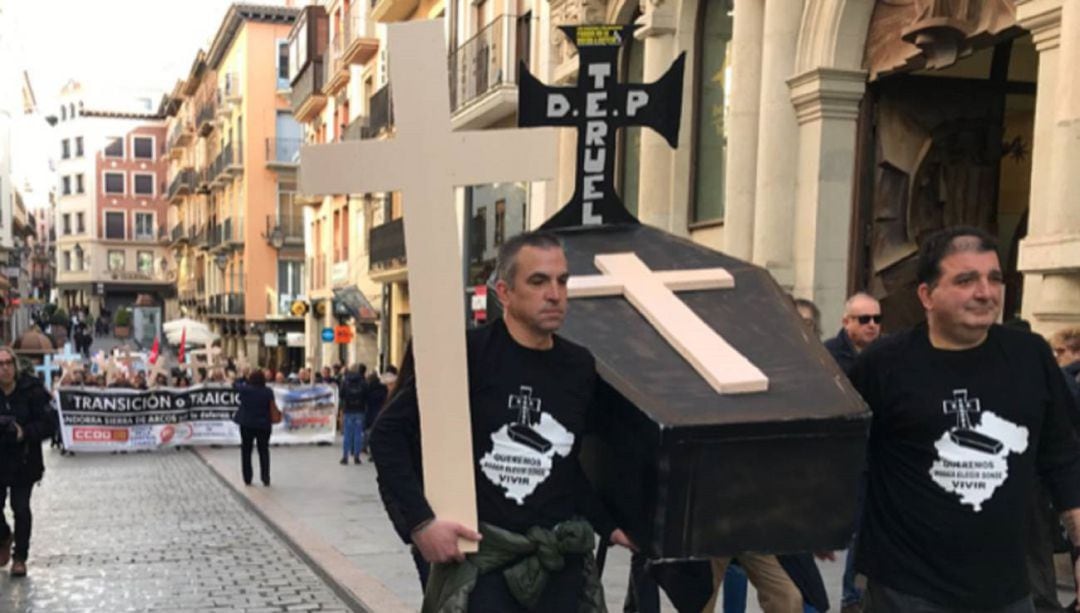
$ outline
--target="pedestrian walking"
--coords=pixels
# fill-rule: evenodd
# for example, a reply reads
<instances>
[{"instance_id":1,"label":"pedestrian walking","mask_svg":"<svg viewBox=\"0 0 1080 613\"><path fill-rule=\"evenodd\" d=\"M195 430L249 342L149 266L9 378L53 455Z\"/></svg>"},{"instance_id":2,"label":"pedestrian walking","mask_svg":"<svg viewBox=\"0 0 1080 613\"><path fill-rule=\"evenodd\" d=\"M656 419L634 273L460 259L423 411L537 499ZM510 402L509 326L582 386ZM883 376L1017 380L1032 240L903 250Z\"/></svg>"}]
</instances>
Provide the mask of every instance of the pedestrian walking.
<instances>
[{"instance_id":1,"label":"pedestrian walking","mask_svg":"<svg viewBox=\"0 0 1080 613\"><path fill-rule=\"evenodd\" d=\"M849 375L859 354L874 342L881 336L882 310L878 300L863 291L853 294L845 303L841 329L836 336L825 341L824 345L845 374ZM866 487L866 477L864 473L860 478L856 491L856 514L852 541L849 545L842 580L842 592L841 613L856 613L862 610L863 593L856 583L855 557L856 540L860 527Z\"/></svg>"},{"instance_id":2,"label":"pedestrian walking","mask_svg":"<svg viewBox=\"0 0 1080 613\"><path fill-rule=\"evenodd\" d=\"M379 375L373 372L368 377L366 382L367 386L365 400L364 433L364 437L363 450L368 452L369 458L371 457L370 447L369 443L370 439L370 433L379 414L386 401L388 394L388 388L382 383Z\"/></svg>"},{"instance_id":3,"label":"pedestrian walking","mask_svg":"<svg viewBox=\"0 0 1080 613\"><path fill-rule=\"evenodd\" d=\"M857 546L856 568L868 577L867 600L873 613L981 611L1003 613L1034 612L1025 558L1026 522L1039 479L1062 517L1074 551L1080 546L1080 444L1068 416L1072 399L1048 344L1038 335L997 325L1005 285L994 238L978 228L949 228L927 237L921 246L917 263L918 295L927 321L908 331L883 338L860 354L850 378L871 409L867 498Z\"/></svg>"},{"instance_id":4,"label":"pedestrian walking","mask_svg":"<svg viewBox=\"0 0 1080 613\"><path fill-rule=\"evenodd\" d=\"M591 400L597 380L594 358L589 351L555 334L567 312L567 259L557 236L533 231L515 236L500 247L496 291L505 316L467 335L471 427L473 439L479 533L447 518L437 517L424 496L419 462L419 410L415 388L401 388L377 419L372 441L380 491L400 534L405 533L432 566L422 610L519 611L604 611L603 590L593 560L595 534L612 543L633 548L629 538L616 525L582 474L578 460L579 440L590 421ZM483 463L488 441L500 446L509 432L533 443L518 458L494 467ZM499 485L526 464L534 468L535 489L523 497ZM540 445L564 449L547 463L538 462ZM457 548L461 538L479 542L479 552L466 556ZM507 411L507 397L528 398L518 411Z\"/></svg>"},{"instance_id":5,"label":"pedestrian walking","mask_svg":"<svg viewBox=\"0 0 1080 613\"><path fill-rule=\"evenodd\" d=\"M273 391L266 386L266 380L262 371L254 370L245 383L236 382L235 386L240 396L240 406L234 417L234 421L240 426L241 438L241 465L243 479L246 485L250 485L253 477L253 471L251 457L253 442L257 448L259 457L261 480L264 486L270 486L270 468L269 441L273 424L271 416L272 412L277 412Z\"/></svg>"},{"instance_id":6,"label":"pedestrian walking","mask_svg":"<svg viewBox=\"0 0 1080 613\"><path fill-rule=\"evenodd\" d=\"M363 447L365 414L366 408L367 385L365 380L366 368L365 364L358 364L353 370L347 374L340 391L340 401L343 412L343 444L341 465L347 464L349 456L353 457L355 464L361 464L360 453Z\"/></svg>"},{"instance_id":7,"label":"pedestrian walking","mask_svg":"<svg viewBox=\"0 0 1080 613\"><path fill-rule=\"evenodd\" d=\"M52 435L54 423L49 407L50 397L40 380L30 373L20 373L16 356L9 347L0 347L0 568L5 566L13 559L11 577L24 577L27 573L27 563L31 536L32 518L30 499L34 484L42 479L44 472L42 442ZM7 498L10 498L15 530L10 529L4 517L3 510Z\"/></svg>"}]
</instances>

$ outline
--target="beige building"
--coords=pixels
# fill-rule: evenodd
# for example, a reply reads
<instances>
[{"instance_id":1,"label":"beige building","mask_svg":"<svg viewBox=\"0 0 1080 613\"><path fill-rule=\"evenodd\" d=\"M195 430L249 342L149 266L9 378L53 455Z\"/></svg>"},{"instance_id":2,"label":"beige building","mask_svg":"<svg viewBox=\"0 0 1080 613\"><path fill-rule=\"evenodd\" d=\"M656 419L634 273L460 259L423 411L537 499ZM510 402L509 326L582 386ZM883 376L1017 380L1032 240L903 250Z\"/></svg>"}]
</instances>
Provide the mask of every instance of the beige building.
<instances>
[{"instance_id":1,"label":"beige building","mask_svg":"<svg viewBox=\"0 0 1080 613\"><path fill-rule=\"evenodd\" d=\"M687 55L680 147L673 151L651 130L627 129L620 140L618 184L627 205L648 223L768 268L783 287L820 305L827 329L839 321L844 297L863 288L883 299L887 326L908 326L922 317L914 295L913 261L920 239L935 228L960 223L981 226L999 237L1008 280L1006 317L1021 315L1042 332L1076 321L1080 314L1080 211L1067 200L1080 176L1069 169L1078 162L1080 87L1067 71L1080 60L1080 5L1060 0L1020 0L966 5L935 0L887 3L870 0L664 0L654 1L554 0L546 5L541 79L555 84L576 78L576 54L554 27L561 24L613 22L640 24L623 60L623 79L648 82L660 77L680 52ZM564 129L560 180L541 208L535 199L531 221L551 215L573 191L574 134Z\"/></svg>"},{"instance_id":2,"label":"beige building","mask_svg":"<svg viewBox=\"0 0 1080 613\"><path fill-rule=\"evenodd\" d=\"M297 156L300 132L290 110L286 38L298 13L298 9L235 4L227 11L208 51L198 53L189 72L163 104L168 117L168 158L169 240L179 266L179 309L183 314L205 320L222 338L223 351L229 356L245 356L252 363L296 371L306 360L303 319L291 310L294 303L303 296L304 227L302 210L295 200Z\"/></svg>"}]
</instances>

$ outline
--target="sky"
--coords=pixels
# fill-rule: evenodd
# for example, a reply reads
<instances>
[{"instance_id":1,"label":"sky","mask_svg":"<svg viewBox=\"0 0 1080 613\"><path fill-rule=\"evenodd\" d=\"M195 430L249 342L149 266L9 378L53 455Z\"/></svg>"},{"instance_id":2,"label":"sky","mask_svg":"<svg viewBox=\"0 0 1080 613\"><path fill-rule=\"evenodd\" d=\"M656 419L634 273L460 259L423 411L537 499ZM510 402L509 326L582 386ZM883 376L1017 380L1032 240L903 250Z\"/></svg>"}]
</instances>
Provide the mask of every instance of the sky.
<instances>
[{"instance_id":1,"label":"sky","mask_svg":"<svg viewBox=\"0 0 1080 613\"><path fill-rule=\"evenodd\" d=\"M181 2L161 0L0 0L3 10L2 19L11 19L10 28L17 63L27 70L40 107L50 110L63 85L70 79L80 80L87 89L90 97L106 99L131 95L158 97L171 89L177 80L186 76L198 49L208 47L229 6L233 3L229 0L185 0ZM258 4L283 5L285 0L260 0Z\"/></svg>"},{"instance_id":2,"label":"sky","mask_svg":"<svg viewBox=\"0 0 1080 613\"><path fill-rule=\"evenodd\" d=\"M209 46L232 0L185 0L181 3L162 0L0 0L0 108L16 108L20 104L21 71L27 71L38 105L38 117L13 115L12 149L15 180L31 209L48 204L48 193L56 180L49 168L49 159L57 156L59 147L43 118L57 113L60 90L71 78L83 84L88 108L131 109L134 98L149 98L156 104L180 79L186 77L198 50ZM252 0L249 4L284 5L286 0ZM307 2L298 0L293 4L301 6Z\"/></svg>"}]
</instances>

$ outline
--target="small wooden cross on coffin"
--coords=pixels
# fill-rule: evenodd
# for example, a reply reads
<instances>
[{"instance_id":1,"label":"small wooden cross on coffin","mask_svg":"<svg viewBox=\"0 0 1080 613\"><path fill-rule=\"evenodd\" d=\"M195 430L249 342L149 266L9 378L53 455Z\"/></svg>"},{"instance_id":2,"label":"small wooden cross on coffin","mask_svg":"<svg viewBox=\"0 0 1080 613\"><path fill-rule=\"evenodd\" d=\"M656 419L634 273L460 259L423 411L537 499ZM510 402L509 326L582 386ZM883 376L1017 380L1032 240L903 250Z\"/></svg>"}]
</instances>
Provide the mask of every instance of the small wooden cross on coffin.
<instances>
[{"instance_id":1,"label":"small wooden cross on coffin","mask_svg":"<svg viewBox=\"0 0 1080 613\"><path fill-rule=\"evenodd\" d=\"M313 195L401 191L404 209L404 227L420 413L425 495L437 515L476 529L476 503L468 397L465 322L460 305L465 294L460 262L463 253L458 238L454 193L456 186L549 179L555 175L557 142L553 129L511 129L451 132L448 80L443 20L432 20L388 25L388 49L396 124L393 138L385 141L361 140L302 148L299 191ZM462 551L475 551L475 543L460 542Z\"/></svg>"}]
</instances>

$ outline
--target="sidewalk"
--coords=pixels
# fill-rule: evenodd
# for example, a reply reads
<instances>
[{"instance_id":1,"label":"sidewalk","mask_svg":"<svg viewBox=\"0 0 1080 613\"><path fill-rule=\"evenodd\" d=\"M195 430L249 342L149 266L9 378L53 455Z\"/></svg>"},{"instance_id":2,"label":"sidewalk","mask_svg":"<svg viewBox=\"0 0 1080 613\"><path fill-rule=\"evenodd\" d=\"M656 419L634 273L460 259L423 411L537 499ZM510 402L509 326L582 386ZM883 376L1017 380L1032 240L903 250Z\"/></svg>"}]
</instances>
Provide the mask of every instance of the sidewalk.
<instances>
[{"instance_id":1,"label":"sidewalk","mask_svg":"<svg viewBox=\"0 0 1080 613\"><path fill-rule=\"evenodd\" d=\"M196 451L218 475L236 491L304 556L324 573L324 577L348 592L373 612L419 611L422 596L412 560L407 548L397 538L378 496L374 467L371 463L339 465L340 444L333 446L279 446L271 448L272 487L245 486L241 480L238 448L200 448ZM609 551L603 579L609 612L621 611L626 590L630 555L620 547ZM841 553L836 563L820 563L833 610L839 610L839 591L843 557ZM752 586L748 595L748 613L760 612ZM664 611L675 611L665 600Z\"/></svg>"}]
</instances>

